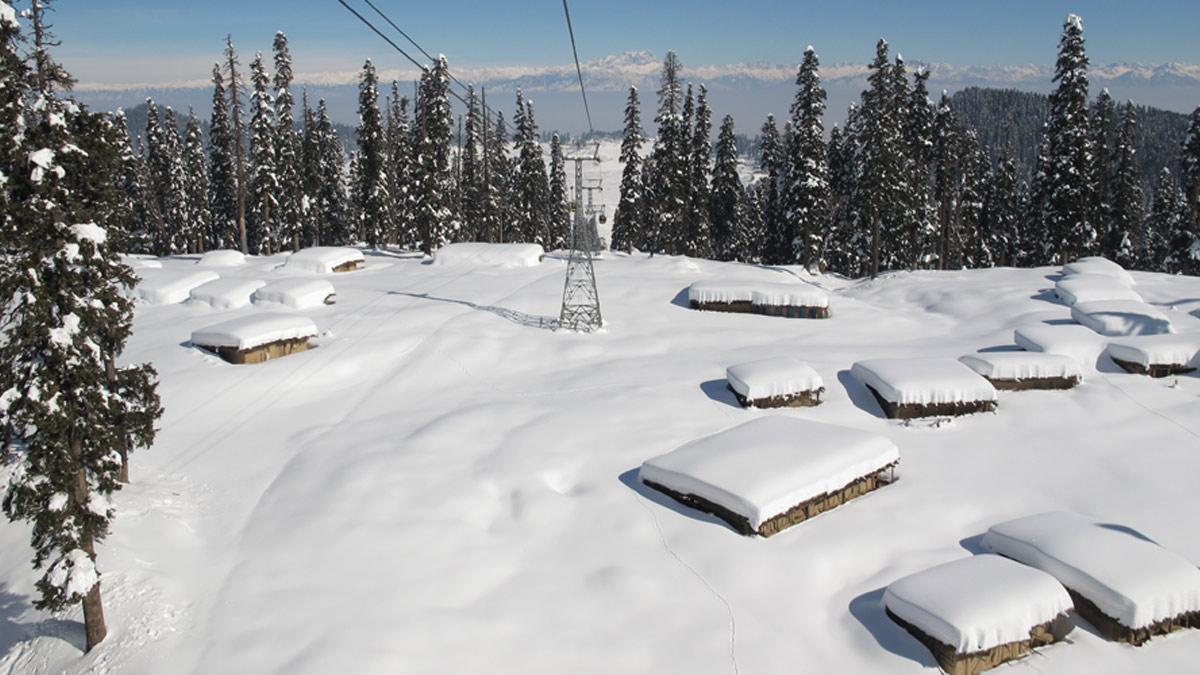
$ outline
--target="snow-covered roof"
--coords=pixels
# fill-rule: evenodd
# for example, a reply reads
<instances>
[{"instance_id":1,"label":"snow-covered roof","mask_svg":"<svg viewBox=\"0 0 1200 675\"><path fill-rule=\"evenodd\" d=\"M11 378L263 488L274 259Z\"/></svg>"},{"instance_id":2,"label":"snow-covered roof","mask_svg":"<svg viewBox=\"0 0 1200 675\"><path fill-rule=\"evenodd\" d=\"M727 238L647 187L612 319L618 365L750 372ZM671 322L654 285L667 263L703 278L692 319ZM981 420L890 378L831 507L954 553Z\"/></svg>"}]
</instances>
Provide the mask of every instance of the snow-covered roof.
<instances>
[{"instance_id":1,"label":"snow-covered roof","mask_svg":"<svg viewBox=\"0 0 1200 675\"><path fill-rule=\"evenodd\" d=\"M1097 360L1106 347L1106 340L1091 329L1075 324L1053 324L1038 323L1019 327L1014 330L1014 341L1017 346L1032 352L1043 352L1068 356L1074 359L1086 368L1093 369Z\"/></svg>"},{"instance_id":2,"label":"snow-covered roof","mask_svg":"<svg viewBox=\"0 0 1200 675\"><path fill-rule=\"evenodd\" d=\"M1169 334L1126 337L1113 340L1108 344L1108 353L1112 358L1141 365L1145 367L1157 365L1171 365L1200 367L1200 334L1190 333L1188 334Z\"/></svg>"},{"instance_id":3,"label":"snow-covered roof","mask_svg":"<svg viewBox=\"0 0 1200 675\"><path fill-rule=\"evenodd\" d=\"M688 289L688 301L699 303L721 303L750 302L757 284L749 281L701 281L691 284Z\"/></svg>"},{"instance_id":4,"label":"snow-covered roof","mask_svg":"<svg viewBox=\"0 0 1200 675\"><path fill-rule=\"evenodd\" d=\"M702 281L693 283L688 290L688 301L699 303L721 303L750 302L755 305L805 307L828 307L829 303L828 295L822 290L810 284L799 282L790 283L776 282L734 281Z\"/></svg>"},{"instance_id":5,"label":"snow-covered roof","mask_svg":"<svg viewBox=\"0 0 1200 675\"><path fill-rule=\"evenodd\" d=\"M1102 523L1073 513L1050 512L1004 522L989 528L981 543L990 550L1044 571L1057 578L1063 585L1079 593L1092 602L1104 613L1130 628L1139 628L1183 613L1200 611L1200 571L1195 564L1122 526Z\"/></svg>"},{"instance_id":6,"label":"snow-covered roof","mask_svg":"<svg viewBox=\"0 0 1200 675\"><path fill-rule=\"evenodd\" d=\"M808 363L793 357L784 356L753 361L728 367L726 373L728 383L736 392L747 399L754 400L795 394L820 389L824 387L822 378Z\"/></svg>"},{"instance_id":7,"label":"snow-covered roof","mask_svg":"<svg viewBox=\"0 0 1200 675\"><path fill-rule=\"evenodd\" d=\"M183 302L188 299L191 290L205 283L218 279L219 275L215 272L206 270L195 270L165 269L161 268L137 268L134 273L141 279L133 290L134 296L152 304L171 304Z\"/></svg>"},{"instance_id":8,"label":"snow-covered roof","mask_svg":"<svg viewBox=\"0 0 1200 675\"><path fill-rule=\"evenodd\" d=\"M544 256L544 249L538 244L464 242L446 245L434 252L433 265L468 265L512 268L537 266Z\"/></svg>"},{"instance_id":9,"label":"snow-covered roof","mask_svg":"<svg viewBox=\"0 0 1200 675\"><path fill-rule=\"evenodd\" d=\"M256 279L221 278L210 281L192 289L188 295L192 302L206 303L215 309L234 309L248 305L255 290L264 285L264 281Z\"/></svg>"},{"instance_id":10,"label":"snow-covered roof","mask_svg":"<svg viewBox=\"0 0 1200 675\"><path fill-rule=\"evenodd\" d=\"M1087 273L1069 275L1056 282L1055 291L1058 297L1068 305L1084 302L1104 300L1123 300L1142 301L1141 296L1119 280L1104 274Z\"/></svg>"},{"instance_id":11,"label":"snow-covered roof","mask_svg":"<svg viewBox=\"0 0 1200 675\"><path fill-rule=\"evenodd\" d=\"M271 282L254 291L254 303L272 303L281 304L296 309L305 309L323 306L328 298L336 294L335 287L328 280L321 278L300 278L283 279Z\"/></svg>"},{"instance_id":12,"label":"snow-covered roof","mask_svg":"<svg viewBox=\"0 0 1200 675\"><path fill-rule=\"evenodd\" d=\"M274 313L259 313L239 317L194 331L190 339L193 344L206 347L230 347L242 350L250 349L277 341L310 337L314 336L319 332L312 320L304 316Z\"/></svg>"},{"instance_id":13,"label":"snow-covered roof","mask_svg":"<svg viewBox=\"0 0 1200 675\"><path fill-rule=\"evenodd\" d=\"M285 268L289 270L317 274L325 274L332 273L334 268L350 262L361 262L365 260L363 252L355 248L337 247L311 247L289 255L285 263Z\"/></svg>"},{"instance_id":14,"label":"snow-covered roof","mask_svg":"<svg viewBox=\"0 0 1200 675\"><path fill-rule=\"evenodd\" d=\"M1056 378L1082 378L1082 369L1078 361L1066 355L1025 351L1011 351L1009 352L984 352L962 356L959 360L981 376L995 380L1022 380Z\"/></svg>"},{"instance_id":15,"label":"snow-covered roof","mask_svg":"<svg viewBox=\"0 0 1200 675\"><path fill-rule=\"evenodd\" d=\"M858 479L899 461L899 449L887 437L858 430L789 417L771 416L757 419L707 437L690 442L670 452L646 461L640 468L639 478L660 484L681 493L697 495L746 517L755 530L765 521L812 497L842 488Z\"/></svg>"},{"instance_id":16,"label":"snow-covered roof","mask_svg":"<svg viewBox=\"0 0 1200 675\"><path fill-rule=\"evenodd\" d=\"M1072 600L1060 583L1051 575L997 555L984 554L951 561L904 577L890 584L885 591L882 602L892 613L960 653L976 652L1012 642L1028 640L1031 628L1048 622L1073 609Z\"/></svg>"},{"instance_id":17,"label":"snow-covered roof","mask_svg":"<svg viewBox=\"0 0 1200 675\"><path fill-rule=\"evenodd\" d=\"M1100 300L1076 303L1071 309L1071 316L1078 323L1102 335L1111 336L1155 335L1173 332L1170 320L1165 314L1156 308L1143 302L1127 300Z\"/></svg>"},{"instance_id":18,"label":"snow-covered roof","mask_svg":"<svg viewBox=\"0 0 1200 675\"><path fill-rule=\"evenodd\" d=\"M898 404L927 405L997 400L997 393L992 384L962 363L952 358L932 357L890 358L865 360L854 363L850 374L861 382L872 387L887 401Z\"/></svg>"},{"instance_id":19,"label":"snow-covered roof","mask_svg":"<svg viewBox=\"0 0 1200 675\"><path fill-rule=\"evenodd\" d=\"M198 262L198 266L207 267L237 267L245 264L246 260L245 255L239 251L222 249L220 250L215 250L204 253Z\"/></svg>"},{"instance_id":20,"label":"snow-covered roof","mask_svg":"<svg viewBox=\"0 0 1200 675\"><path fill-rule=\"evenodd\" d=\"M1127 287L1132 287L1137 284L1132 275L1117 263L1102 257L1085 257L1063 266L1063 273L1067 276L1086 274L1093 274L1103 276L1108 276L1120 282Z\"/></svg>"}]
</instances>

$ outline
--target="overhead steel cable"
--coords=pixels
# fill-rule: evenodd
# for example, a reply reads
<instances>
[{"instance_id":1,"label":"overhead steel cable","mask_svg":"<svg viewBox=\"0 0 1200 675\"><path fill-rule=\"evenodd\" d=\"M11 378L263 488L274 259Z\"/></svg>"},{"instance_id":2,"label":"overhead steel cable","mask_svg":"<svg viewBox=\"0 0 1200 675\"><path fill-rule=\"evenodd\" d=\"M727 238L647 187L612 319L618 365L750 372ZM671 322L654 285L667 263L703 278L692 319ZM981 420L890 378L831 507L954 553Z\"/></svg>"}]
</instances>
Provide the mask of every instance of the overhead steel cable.
<instances>
[{"instance_id":1,"label":"overhead steel cable","mask_svg":"<svg viewBox=\"0 0 1200 675\"><path fill-rule=\"evenodd\" d=\"M576 42L567 0L563 0L563 6L570 38L572 50L582 97L589 126L589 130L594 134L594 129L587 98L580 62L577 51Z\"/></svg>"}]
</instances>

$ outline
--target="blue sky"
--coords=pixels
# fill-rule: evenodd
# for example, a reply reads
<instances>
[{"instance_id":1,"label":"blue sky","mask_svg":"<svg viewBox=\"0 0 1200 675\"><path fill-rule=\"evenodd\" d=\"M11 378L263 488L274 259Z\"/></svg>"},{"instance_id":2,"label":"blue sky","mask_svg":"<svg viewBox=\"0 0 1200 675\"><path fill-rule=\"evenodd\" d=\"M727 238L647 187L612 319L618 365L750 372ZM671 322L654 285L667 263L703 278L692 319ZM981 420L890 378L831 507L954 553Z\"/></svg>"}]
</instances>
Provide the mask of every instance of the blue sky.
<instances>
[{"instance_id":1,"label":"blue sky","mask_svg":"<svg viewBox=\"0 0 1200 675\"><path fill-rule=\"evenodd\" d=\"M1071 10L1084 16L1090 57L1094 63L1200 61L1200 44L1194 33L1200 22L1200 2L1179 0L1135 1L974 0L781 2L709 0L647 2L576 0L572 6L582 59L635 50L677 50L685 64L719 64L760 61L779 63L797 62L806 44L816 45L825 63L868 61L876 38L884 36L910 60L972 65L1052 62L1062 18ZM126 0L59 0L53 22L62 42L58 56L83 83L162 82L205 78L229 31L246 59L256 50L268 51L274 31L285 30L292 43L299 73L354 69L369 55L384 67L402 67L401 59L333 0L209 0L205 2ZM377 4L429 50L450 55L452 65L512 65L565 63L570 55L559 1L423 2L376 0ZM361 0L347 0L369 15L370 11Z\"/></svg>"}]
</instances>

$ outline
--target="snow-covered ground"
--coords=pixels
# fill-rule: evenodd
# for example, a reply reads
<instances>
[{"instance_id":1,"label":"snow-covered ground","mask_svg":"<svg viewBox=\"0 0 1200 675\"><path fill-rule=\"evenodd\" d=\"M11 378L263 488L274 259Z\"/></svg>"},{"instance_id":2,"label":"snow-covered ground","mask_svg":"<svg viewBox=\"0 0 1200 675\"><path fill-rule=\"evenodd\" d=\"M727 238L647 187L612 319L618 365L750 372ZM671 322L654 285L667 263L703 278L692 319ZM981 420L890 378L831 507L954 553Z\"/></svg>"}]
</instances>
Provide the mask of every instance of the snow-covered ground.
<instances>
[{"instance_id":1,"label":"snow-covered ground","mask_svg":"<svg viewBox=\"0 0 1200 675\"><path fill-rule=\"evenodd\" d=\"M928 651L884 615L882 589L905 575L983 550L979 539L994 523L1060 509L1131 527L1195 563L1200 561L1200 377L1155 379L1123 373L1103 356L1070 391L999 392L999 410L938 425L885 420L869 392L848 374L852 362L869 358L951 357L1012 345L1014 328L1040 322L1069 323L1070 309L1054 299L1052 269L901 273L859 283L797 272L657 256L606 254L596 267L607 328L594 336L545 330L558 310L565 264L554 256L530 268L434 266L408 255L367 254L364 271L333 275L338 303L302 311L321 331L312 350L258 365L233 366L186 344L193 330L265 308L218 310L203 304L139 305L126 359L156 364L166 411L156 447L133 456L133 484L116 496L117 520L99 558L110 637L85 657L77 611L54 617L31 609L34 575L24 525L0 526L0 673L747 673L918 673L936 667ZM635 480L641 463L693 440L765 415L810 419L886 435L900 447L899 481L768 539L739 537L715 519L684 508ZM1005 673L1194 673L1200 656L1200 630L1183 631L1137 648L1109 643L1083 625L1065 643L1005 668ZM797 275L829 292L832 319L802 320L687 310L685 289L697 280L782 280ZM724 384L727 365L785 354L809 362L825 380L824 404L814 408L742 410ZM1168 315L1178 333L1200 332L1200 279L1135 273L1139 294ZM274 281L289 275L280 256L218 271L224 276ZM164 274L195 269L195 257L163 260Z\"/></svg>"}]
</instances>

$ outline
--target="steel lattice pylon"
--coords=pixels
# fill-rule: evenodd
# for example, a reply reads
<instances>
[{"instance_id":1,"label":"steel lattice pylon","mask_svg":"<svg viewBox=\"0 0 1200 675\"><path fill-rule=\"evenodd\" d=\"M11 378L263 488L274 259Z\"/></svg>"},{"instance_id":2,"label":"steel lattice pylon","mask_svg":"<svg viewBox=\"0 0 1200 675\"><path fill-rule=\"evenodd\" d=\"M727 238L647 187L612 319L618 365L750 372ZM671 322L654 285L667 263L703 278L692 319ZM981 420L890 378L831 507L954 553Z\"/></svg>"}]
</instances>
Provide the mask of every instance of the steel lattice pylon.
<instances>
[{"instance_id":1,"label":"steel lattice pylon","mask_svg":"<svg viewBox=\"0 0 1200 675\"><path fill-rule=\"evenodd\" d=\"M558 327L583 332L591 332L603 326L593 262L593 250L598 239L594 218L585 217L583 202L582 157L574 157L575 169L575 198L571 232L570 248L562 304Z\"/></svg>"}]
</instances>

